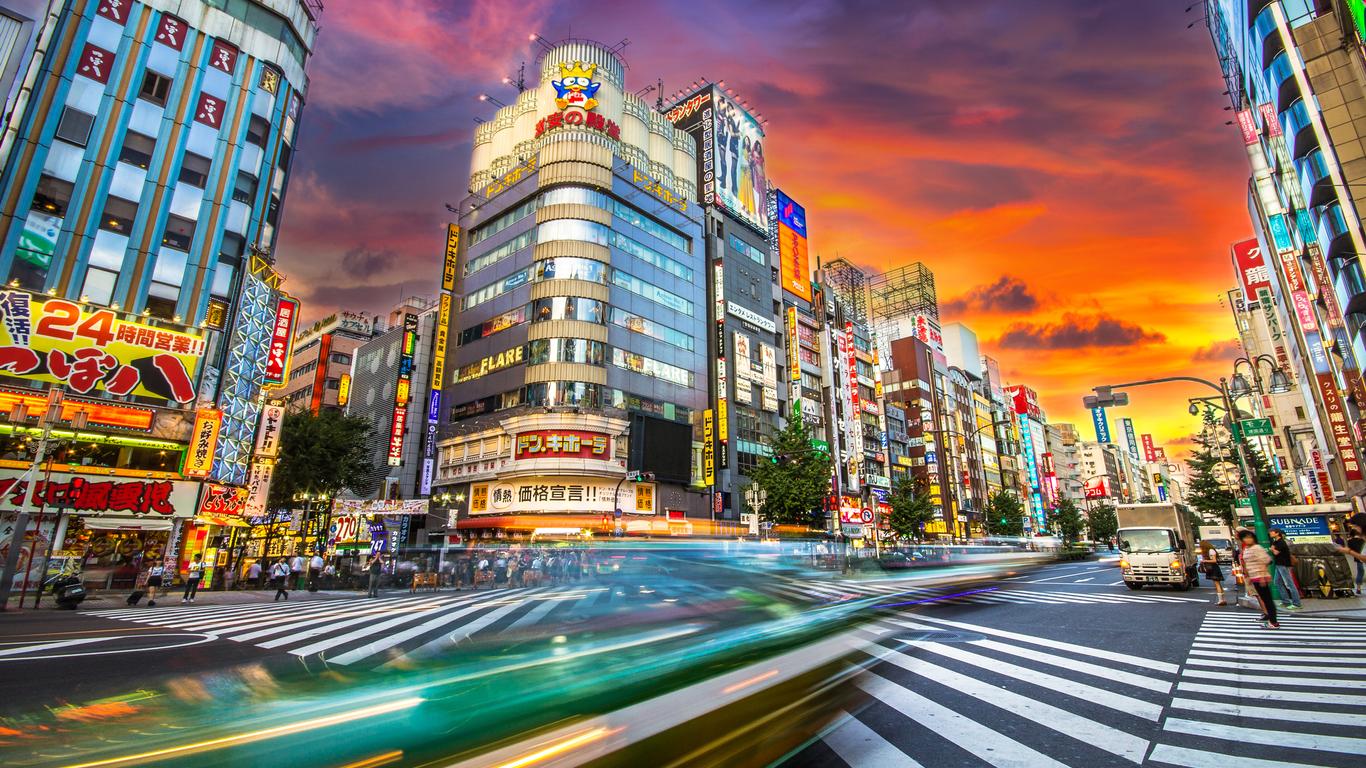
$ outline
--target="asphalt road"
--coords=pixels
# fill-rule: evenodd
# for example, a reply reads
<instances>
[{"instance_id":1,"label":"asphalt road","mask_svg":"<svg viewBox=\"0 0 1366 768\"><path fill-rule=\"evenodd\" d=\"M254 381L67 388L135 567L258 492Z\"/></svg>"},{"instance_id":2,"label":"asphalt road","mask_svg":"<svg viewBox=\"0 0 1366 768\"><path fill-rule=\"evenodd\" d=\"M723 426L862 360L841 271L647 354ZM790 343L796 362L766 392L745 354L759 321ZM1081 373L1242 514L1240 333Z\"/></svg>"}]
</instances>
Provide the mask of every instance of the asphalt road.
<instances>
[{"instance_id":1,"label":"asphalt road","mask_svg":"<svg viewBox=\"0 0 1366 768\"><path fill-rule=\"evenodd\" d=\"M1366 749L1360 730L1366 719L1366 669L1357 661L1366 638L1366 622L1302 616L1287 617L1280 635L1256 626L1253 611L1212 607L1212 591L1129 590L1122 586L1112 557L1103 560L1054 565L1009 578L937 587L894 581L838 581L823 577L754 579L762 590L800 606L876 597L878 619L852 632L863 644L858 654L867 669L850 684L858 689L828 729L813 737L785 763L789 766L1099 766L1144 764L1221 768L1238 756L1257 768L1274 765L1355 766ZM655 625L718 619L717 604L733 598L713 584L664 577L645 584L588 582L546 589L408 595L301 602L123 608L0 615L0 755L5 727L23 728L31 713L65 707L98 713L100 702L145 690L171 690L230 671L239 679L246 669L266 682L276 675L364 674L367 669L421 658L473 639L569 633L639 616Z\"/></svg>"}]
</instances>

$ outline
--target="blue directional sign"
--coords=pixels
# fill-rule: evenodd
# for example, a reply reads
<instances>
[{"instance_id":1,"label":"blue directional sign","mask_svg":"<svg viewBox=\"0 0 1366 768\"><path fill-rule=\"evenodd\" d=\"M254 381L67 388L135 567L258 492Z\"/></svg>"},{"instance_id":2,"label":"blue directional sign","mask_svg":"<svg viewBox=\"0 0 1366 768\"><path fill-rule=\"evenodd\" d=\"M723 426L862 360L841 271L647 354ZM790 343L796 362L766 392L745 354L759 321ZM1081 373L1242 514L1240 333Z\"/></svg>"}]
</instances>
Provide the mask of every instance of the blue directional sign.
<instances>
[{"instance_id":1,"label":"blue directional sign","mask_svg":"<svg viewBox=\"0 0 1366 768\"><path fill-rule=\"evenodd\" d=\"M1111 439L1107 417L1105 413L1105 409L1099 407L1091 409L1095 430L1097 442L1102 443L1110 443Z\"/></svg>"}]
</instances>

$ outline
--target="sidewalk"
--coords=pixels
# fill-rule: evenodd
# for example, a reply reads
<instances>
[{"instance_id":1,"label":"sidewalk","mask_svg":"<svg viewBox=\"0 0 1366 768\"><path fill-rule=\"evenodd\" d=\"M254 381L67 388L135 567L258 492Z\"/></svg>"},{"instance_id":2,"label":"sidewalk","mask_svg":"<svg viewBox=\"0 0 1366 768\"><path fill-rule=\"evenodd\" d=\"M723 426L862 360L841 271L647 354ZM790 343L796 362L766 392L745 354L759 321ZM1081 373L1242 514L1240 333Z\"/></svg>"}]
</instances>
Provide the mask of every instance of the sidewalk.
<instances>
[{"instance_id":1,"label":"sidewalk","mask_svg":"<svg viewBox=\"0 0 1366 768\"><path fill-rule=\"evenodd\" d=\"M275 589L259 590L201 591L197 595L194 605L236 605L273 602ZM90 593L77 610L106 610L126 607L127 591L103 591ZM366 590L321 590L312 594L305 589L289 591L290 603L365 597ZM179 605L183 588L174 588L158 594L156 607ZM22 609L18 609L17 595L11 602L11 613L22 611L33 612L33 597L30 593L25 600ZM52 596L45 594L37 610L59 610ZM381 589L381 595L388 597L408 594L408 587ZM440 588L439 592L456 591L451 588ZM417 594L425 594L434 590L422 589ZM145 608L148 601L144 598L139 605Z\"/></svg>"},{"instance_id":2,"label":"sidewalk","mask_svg":"<svg viewBox=\"0 0 1366 768\"><path fill-rule=\"evenodd\" d=\"M1366 596L1356 596L1348 598L1327 599L1321 598L1302 598L1302 610L1293 613L1304 615L1336 616L1360 619L1366 619Z\"/></svg>"}]
</instances>

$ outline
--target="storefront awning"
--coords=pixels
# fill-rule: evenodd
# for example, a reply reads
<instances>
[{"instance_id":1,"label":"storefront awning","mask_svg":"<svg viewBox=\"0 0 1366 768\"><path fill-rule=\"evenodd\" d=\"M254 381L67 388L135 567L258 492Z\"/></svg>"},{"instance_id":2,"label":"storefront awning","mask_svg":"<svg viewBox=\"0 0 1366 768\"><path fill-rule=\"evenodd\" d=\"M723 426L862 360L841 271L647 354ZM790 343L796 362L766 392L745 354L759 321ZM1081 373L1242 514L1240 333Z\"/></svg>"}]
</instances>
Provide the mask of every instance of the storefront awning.
<instances>
[{"instance_id":1,"label":"storefront awning","mask_svg":"<svg viewBox=\"0 0 1366 768\"><path fill-rule=\"evenodd\" d=\"M177 519L160 517L156 518L127 516L102 515L100 516L82 516L81 519L86 529L101 530L132 529L157 531L166 530L171 530Z\"/></svg>"},{"instance_id":2,"label":"storefront awning","mask_svg":"<svg viewBox=\"0 0 1366 768\"><path fill-rule=\"evenodd\" d=\"M196 524L205 525L215 525L223 527L251 527L249 523L236 517L208 514L200 514L195 519Z\"/></svg>"}]
</instances>

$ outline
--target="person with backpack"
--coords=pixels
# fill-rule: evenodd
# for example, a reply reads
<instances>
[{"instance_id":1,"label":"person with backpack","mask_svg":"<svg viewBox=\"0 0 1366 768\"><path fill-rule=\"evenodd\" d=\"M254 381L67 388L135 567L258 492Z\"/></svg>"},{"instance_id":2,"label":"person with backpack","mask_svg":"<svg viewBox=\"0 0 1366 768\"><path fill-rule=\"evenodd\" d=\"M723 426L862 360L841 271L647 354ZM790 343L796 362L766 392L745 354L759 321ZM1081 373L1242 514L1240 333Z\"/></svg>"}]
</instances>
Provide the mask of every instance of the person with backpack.
<instances>
[{"instance_id":1,"label":"person with backpack","mask_svg":"<svg viewBox=\"0 0 1366 768\"><path fill-rule=\"evenodd\" d=\"M187 576L184 591L181 603L193 603L203 574L203 564L201 555L196 555L188 566Z\"/></svg>"},{"instance_id":2,"label":"person with backpack","mask_svg":"<svg viewBox=\"0 0 1366 768\"><path fill-rule=\"evenodd\" d=\"M1241 530L1238 534L1240 546L1240 561L1245 575L1245 579L1257 596L1263 611L1262 621L1267 629L1280 629L1277 618L1276 605L1271 593L1271 568L1273 563L1271 554L1256 541L1256 534L1249 530Z\"/></svg>"},{"instance_id":3,"label":"person with backpack","mask_svg":"<svg viewBox=\"0 0 1366 768\"><path fill-rule=\"evenodd\" d=\"M271 568L270 573L272 585L276 588L276 592L273 601L277 601L282 597L287 601L289 597L288 589L291 570L285 559L281 556Z\"/></svg>"}]
</instances>

